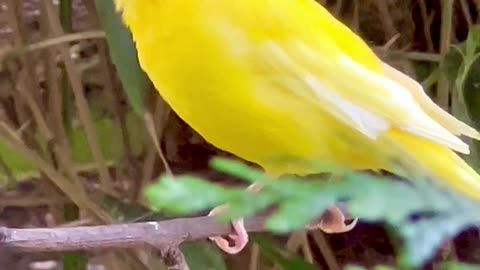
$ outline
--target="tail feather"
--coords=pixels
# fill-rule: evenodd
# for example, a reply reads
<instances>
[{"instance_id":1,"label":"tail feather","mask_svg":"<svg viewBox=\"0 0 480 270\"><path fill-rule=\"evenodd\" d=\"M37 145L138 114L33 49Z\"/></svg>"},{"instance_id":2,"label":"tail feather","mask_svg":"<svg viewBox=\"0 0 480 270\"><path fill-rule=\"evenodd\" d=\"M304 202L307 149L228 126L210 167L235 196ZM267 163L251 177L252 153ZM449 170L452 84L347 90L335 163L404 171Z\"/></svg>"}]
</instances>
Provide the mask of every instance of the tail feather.
<instances>
[{"instance_id":1,"label":"tail feather","mask_svg":"<svg viewBox=\"0 0 480 270\"><path fill-rule=\"evenodd\" d=\"M402 149L412 157L413 157L417 164L426 169L428 173L432 175L448 186L461 193L475 200L480 200L480 175L452 150L447 147L402 131L400 130L392 129L387 132L389 140Z\"/></svg>"},{"instance_id":2,"label":"tail feather","mask_svg":"<svg viewBox=\"0 0 480 270\"><path fill-rule=\"evenodd\" d=\"M460 121L445 111L432 101L424 91L422 86L417 82L411 78L387 64L383 63L385 75L403 86L411 93L415 100L428 115L453 134L458 136L463 135L479 140L480 140L480 133L475 129Z\"/></svg>"}]
</instances>

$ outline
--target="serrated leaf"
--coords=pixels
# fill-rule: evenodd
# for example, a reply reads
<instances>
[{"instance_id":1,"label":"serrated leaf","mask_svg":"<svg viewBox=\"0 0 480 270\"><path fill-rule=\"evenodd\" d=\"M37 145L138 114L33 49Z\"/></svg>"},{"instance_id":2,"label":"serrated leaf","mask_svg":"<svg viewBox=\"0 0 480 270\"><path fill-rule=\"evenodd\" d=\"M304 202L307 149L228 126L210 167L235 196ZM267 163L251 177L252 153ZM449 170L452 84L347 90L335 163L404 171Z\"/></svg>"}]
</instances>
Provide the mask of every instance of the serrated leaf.
<instances>
[{"instance_id":1,"label":"serrated leaf","mask_svg":"<svg viewBox=\"0 0 480 270\"><path fill-rule=\"evenodd\" d=\"M135 45L130 32L123 23L120 14L116 12L115 5L113 0L95 0L96 8L103 28L105 32L111 60L115 66L125 91L128 97L129 102L133 109L139 116L143 116L145 108L144 101L144 97L149 83L149 79L140 66Z\"/></svg>"},{"instance_id":2,"label":"serrated leaf","mask_svg":"<svg viewBox=\"0 0 480 270\"><path fill-rule=\"evenodd\" d=\"M213 184L196 177L187 175L175 177L166 175L162 177L154 184L148 187L145 191L145 195L150 204L153 209L158 210L166 209L174 214L186 214L208 209L225 203L229 203L229 211L217 216L222 220L229 220L235 218L251 215L271 204L275 200L268 193L254 194L241 188L228 188Z\"/></svg>"},{"instance_id":3,"label":"serrated leaf","mask_svg":"<svg viewBox=\"0 0 480 270\"><path fill-rule=\"evenodd\" d=\"M338 199L338 194L343 191L340 189L323 189L322 184L320 183L297 183L297 187L294 187L292 182L288 185L285 186L285 190L295 191L297 192L296 196L285 196L283 192L283 203L279 204L279 209L268 220L265 225L269 229L275 232L284 233L302 227L308 222L322 213L330 206L332 206ZM277 190L282 191L281 186L283 185L278 185Z\"/></svg>"},{"instance_id":4,"label":"serrated leaf","mask_svg":"<svg viewBox=\"0 0 480 270\"><path fill-rule=\"evenodd\" d=\"M460 231L466 227L465 221L446 216L441 216L433 218L419 221L413 223L408 223L403 226L399 226L400 233L405 241L405 247L400 258L401 263L409 267L419 267L427 260L431 258L436 252L437 248L445 241L451 237L455 236Z\"/></svg>"},{"instance_id":5,"label":"serrated leaf","mask_svg":"<svg viewBox=\"0 0 480 270\"><path fill-rule=\"evenodd\" d=\"M363 188L370 196L355 196L348 202L349 208L353 215L358 216L362 216L363 219L374 221L380 219L384 219L390 222L397 222L406 218L411 213L412 209L421 210L425 203L412 189L404 185L393 183L382 183L378 182L374 183L370 181L364 181ZM388 203L385 199L385 194L389 194ZM395 192L390 193L391 190L395 190Z\"/></svg>"},{"instance_id":6,"label":"serrated leaf","mask_svg":"<svg viewBox=\"0 0 480 270\"><path fill-rule=\"evenodd\" d=\"M243 196L242 190L238 189L228 189L203 181L199 178L192 176L185 176L175 177L166 175L160 178L158 182L148 187L144 193L153 208L158 210L163 209L167 209L177 214L185 214L206 209L223 203L234 197Z\"/></svg>"},{"instance_id":7,"label":"serrated leaf","mask_svg":"<svg viewBox=\"0 0 480 270\"><path fill-rule=\"evenodd\" d=\"M205 194L213 200L203 199L202 207L213 206L225 202L239 213L252 213L268 204L277 204L279 210L266 220L267 228L283 232L303 227L305 223L318 216L326 207L338 202L343 202L352 214L364 221L383 221L390 225L404 241L400 262L407 267L418 267L431 258L443 240L453 237L468 226L480 224L480 212L479 203L457 194L435 181L420 178L410 182L398 181L352 172L343 175L343 180L333 181L306 181L297 177L290 177L277 181L259 175L258 171L228 160L227 167L241 178L244 173L250 182L257 177L263 179L263 189L256 193L222 188L212 184L198 184L202 180L196 179L192 184L187 181L178 181L164 184L162 192L166 194L163 204L169 208L187 210L184 201L187 198L193 199L194 203ZM186 184L179 189L179 183ZM180 194L177 198L174 194Z\"/></svg>"},{"instance_id":8,"label":"serrated leaf","mask_svg":"<svg viewBox=\"0 0 480 270\"><path fill-rule=\"evenodd\" d=\"M218 216L222 220L229 220L242 217L254 215L258 211L264 209L275 201L273 195L263 192L260 194L255 194L255 196L250 196L253 195L249 192L245 192L243 196L232 196L228 201L229 209L230 210Z\"/></svg>"},{"instance_id":9,"label":"serrated leaf","mask_svg":"<svg viewBox=\"0 0 480 270\"><path fill-rule=\"evenodd\" d=\"M233 160L222 158L213 157L209 163L211 167L218 171L223 172L229 174L233 176L239 177L250 182L258 182L268 178L260 171L252 168L240 162Z\"/></svg>"}]
</instances>

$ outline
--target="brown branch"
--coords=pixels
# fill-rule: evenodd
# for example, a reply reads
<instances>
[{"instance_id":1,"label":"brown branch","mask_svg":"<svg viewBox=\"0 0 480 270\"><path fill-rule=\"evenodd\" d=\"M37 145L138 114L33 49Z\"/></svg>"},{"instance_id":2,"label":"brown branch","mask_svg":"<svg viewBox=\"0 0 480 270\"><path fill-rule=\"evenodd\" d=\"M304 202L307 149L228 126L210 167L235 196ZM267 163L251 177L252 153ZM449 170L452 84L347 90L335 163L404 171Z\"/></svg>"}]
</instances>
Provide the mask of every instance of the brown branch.
<instances>
[{"instance_id":1,"label":"brown branch","mask_svg":"<svg viewBox=\"0 0 480 270\"><path fill-rule=\"evenodd\" d=\"M23 229L0 227L0 248L4 247L29 252L47 252L115 248L127 248L147 246L152 246L163 252L167 248L175 247L183 242L204 239L209 237L234 233L229 223L217 221L215 217L202 216L201 217L181 218L159 221L91 226L47 228L33 228ZM306 225L306 229L321 229L326 232L344 231L349 226L344 223L352 219L346 208L340 203L328 209L318 217L314 219ZM266 218L270 216L274 208L269 208L261 211L255 216L245 219L245 229L249 232L257 232L264 231L264 223Z\"/></svg>"},{"instance_id":2,"label":"brown branch","mask_svg":"<svg viewBox=\"0 0 480 270\"><path fill-rule=\"evenodd\" d=\"M149 246L157 249L159 254L163 259L168 270L189 270L186 260L177 246L183 242L204 239L213 236L233 234L232 226L228 223L218 222L214 217L202 216L204 217L181 218L163 221L158 221L124 224L90 226L23 229L0 227L0 247L25 252L46 252L116 248L136 248ZM342 229L350 226L344 224L345 220L350 218L348 214L343 207L333 206L308 224L306 228L311 229L321 229L326 231ZM245 219L244 225L246 230L250 232L259 232L264 230L264 223L272 209L268 209L257 216Z\"/></svg>"},{"instance_id":3,"label":"brown branch","mask_svg":"<svg viewBox=\"0 0 480 270\"><path fill-rule=\"evenodd\" d=\"M185 241L204 239L210 236L225 235L233 232L230 224L217 222L214 217L196 217L194 218L182 218L156 222L148 222L125 224L118 224L95 226L84 226L74 227L21 229L0 227L0 248L7 248L27 252L45 252L116 248L127 248L147 246L152 246L156 248L163 259L168 270L190 270L182 252L178 249L178 245ZM251 232L262 231L266 215L245 219L245 228Z\"/></svg>"},{"instance_id":4,"label":"brown branch","mask_svg":"<svg viewBox=\"0 0 480 270\"><path fill-rule=\"evenodd\" d=\"M229 223L219 223L215 218L209 217L195 217L193 218L182 218L156 222L147 222L127 224L119 224L95 226L85 226L65 228L45 228L23 229L0 227L0 247L2 246L20 251L35 252L69 251L74 250L100 249L109 248L127 248L147 246L152 246L161 250L167 248L174 247L185 241L204 239L211 236L221 235L225 235L233 232ZM245 220L245 226L247 231L254 232L262 231L266 216L256 216Z\"/></svg>"},{"instance_id":5,"label":"brown branch","mask_svg":"<svg viewBox=\"0 0 480 270\"><path fill-rule=\"evenodd\" d=\"M110 225L48 228L20 229L0 227L0 248L7 248L27 252L42 252L83 250L113 248L135 248L150 246L157 249L168 270L186 270L190 269L182 253L178 248L179 244L186 241L205 239L212 236L233 234L232 226L228 223L220 223L213 217L180 218L164 221L158 221L124 224L114 224ZM333 206L308 224L306 228L311 229L319 228L325 231L341 231L350 226L344 224L345 220L350 218L348 214L343 207ZM246 230L250 232L256 232L263 231L265 221L272 209L268 209L259 215L245 219L244 225Z\"/></svg>"}]
</instances>

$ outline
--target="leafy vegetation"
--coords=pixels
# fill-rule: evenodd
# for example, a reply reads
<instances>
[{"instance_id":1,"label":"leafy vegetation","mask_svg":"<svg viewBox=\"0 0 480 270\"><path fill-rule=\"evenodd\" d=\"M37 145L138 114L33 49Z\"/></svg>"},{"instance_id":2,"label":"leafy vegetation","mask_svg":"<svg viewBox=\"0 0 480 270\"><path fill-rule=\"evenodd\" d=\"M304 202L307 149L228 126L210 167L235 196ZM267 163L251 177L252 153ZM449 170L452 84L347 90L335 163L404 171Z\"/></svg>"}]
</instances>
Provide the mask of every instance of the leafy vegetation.
<instances>
[{"instance_id":1,"label":"leafy vegetation","mask_svg":"<svg viewBox=\"0 0 480 270\"><path fill-rule=\"evenodd\" d=\"M266 227L274 232L282 233L300 228L318 216L334 203L343 202L354 216L368 222L384 221L404 240L398 264L408 267L419 267L432 257L439 246L465 228L480 225L479 203L469 200L438 187L434 182L419 179L407 183L388 180L346 171L342 176L342 181L307 181L293 176L279 181L268 177L240 163L224 160L214 159L213 166L217 169L238 175L248 181L261 183L264 187L259 193L253 193L236 188L224 188L190 176L165 176L147 190L147 195L154 207L171 211L177 214L187 214L201 210L212 208L217 205L228 203L230 207L227 213L222 215L225 220L250 215L273 204L278 205L278 210L266 221Z\"/></svg>"},{"instance_id":2,"label":"leafy vegetation","mask_svg":"<svg viewBox=\"0 0 480 270\"><path fill-rule=\"evenodd\" d=\"M479 209L477 204L447 190L425 175L410 175L404 179L340 170L332 182L316 176L307 180L288 175L281 181L275 181L257 170L229 159L215 159L208 165L212 157L229 155L208 144L168 109L140 68L131 36L115 11L112 0L62 0L58 1L0 0L0 223L14 227L37 227L79 224L92 225L110 219L119 222L134 221L151 214L146 207L150 202L159 213L152 215L158 219L168 218L168 213L187 214L206 210L223 202L232 205L221 219L250 215L273 204L278 207L266 224L271 233L253 234L252 239L260 249L259 259L252 265L259 269L298 269L396 269L400 267L432 269L478 269L480 264L480 242L478 238ZM480 4L472 0L425 1L421 0L364 0L360 1L318 0L334 14L362 36L383 59L420 81L433 99L456 116L480 129L479 60L480 29L478 25ZM62 257L46 255L48 259L67 269L85 269L99 263L109 269L164 269L157 257L146 248L137 252L116 250L108 253L65 253ZM193 269L246 269L255 254L255 245L238 256L225 256L209 243L195 242L180 246ZM361 221L354 231L339 235L324 235L314 231L303 238L298 236L298 229L329 206L340 201ZM45 256L19 255L21 259L2 251L0 259L7 269L27 269L26 263L45 260ZM260 181L266 188L252 195L233 183ZM478 170L480 143L472 141L472 155L464 157ZM176 176L163 175L165 160ZM159 154L152 142L158 142L165 157ZM145 264L138 263L137 257L149 258ZM146 186L146 202L142 191Z\"/></svg>"}]
</instances>

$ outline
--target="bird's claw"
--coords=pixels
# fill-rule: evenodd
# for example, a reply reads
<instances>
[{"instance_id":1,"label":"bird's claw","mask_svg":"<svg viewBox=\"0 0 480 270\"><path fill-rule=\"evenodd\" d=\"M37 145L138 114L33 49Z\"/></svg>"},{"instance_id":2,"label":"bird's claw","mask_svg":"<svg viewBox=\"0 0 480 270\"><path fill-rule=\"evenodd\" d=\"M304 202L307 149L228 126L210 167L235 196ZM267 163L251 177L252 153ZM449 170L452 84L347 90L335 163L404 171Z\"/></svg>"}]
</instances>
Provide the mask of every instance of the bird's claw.
<instances>
[{"instance_id":1,"label":"bird's claw","mask_svg":"<svg viewBox=\"0 0 480 270\"><path fill-rule=\"evenodd\" d=\"M209 237L209 239L215 242L218 247L227 253L232 254L236 254L243 250L248 242L248 234L244 226L244 222L243 218L237 219L231 222L235 234L230 234L226 236L221 236ZM225 210L226 206L222 205L213 209L207 216L212 216L217 214Z\"/></svg>"},{"instance_id":2,"label":"bird's claw","mask_svg":"<svg viewBox=\"0 0 480 270\"><path fill-rule=\"evenodd\" d=\"M346 216L344 212L337 206L333 206L328 209L319 219L306 225L306 228L310 230L316 229L320 229L327 233L344 233L352 230L356 225L358 221L357 217L350 222L351 223L346 224Z\"/></svg>"}]
</instances>

